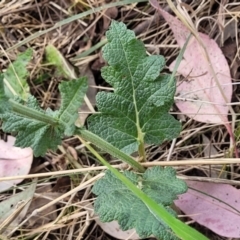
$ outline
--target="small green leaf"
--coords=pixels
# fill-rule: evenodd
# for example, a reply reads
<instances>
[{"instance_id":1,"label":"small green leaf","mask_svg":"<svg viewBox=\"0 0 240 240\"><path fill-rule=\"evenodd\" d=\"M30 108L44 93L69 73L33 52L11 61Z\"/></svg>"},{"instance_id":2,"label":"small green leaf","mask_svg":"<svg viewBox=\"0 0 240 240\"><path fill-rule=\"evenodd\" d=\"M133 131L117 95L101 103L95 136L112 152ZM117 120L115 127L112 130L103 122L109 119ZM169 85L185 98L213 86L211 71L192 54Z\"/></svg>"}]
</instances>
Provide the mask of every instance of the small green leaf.
<instances>
[{"instance_id":1,"label":"small green leaf","mask_svg":"<svg viewBox=\"0 0 240 240\"><path fill-rule=\"evenodd\" d=\"M104 177L98 181L97 181L92 190L92 192L98 196L94 205L95 211L103 222L107 222L117 220L123 230L135 228L140 237L145 238L153 235L160 239L169 240L178 239L169 226L155 216L143 202L118 179L111 171L107 171ZM132 172L126 171L123 173L133 184L139 188L150 197L156 201L159 205L163 205L170 214L177 216L169 206L177 198L177 194L183 193L187 190L187 186L183 181L176 178L175 171L171 168L155 167L147 170L143 175L138 175Z\"/></svg>"},{"instance_id":2,"label":"small green leaf","mask_svg":"<svg viewBox=\"0 0 240 240\"><path fill-rule=\"evenodd\" d=\"M94 115L89 118L89 129L116 147L129 154L138 150L139 145L144 143L153 144L159 144L166 140L172 139L178 136L181 128L180 123L173 118L168 112L172 104L175 91L175 81L169 82L171 75L159 75L165 64L163 56L147 56L146 51L142 42L137 40L133 32L127 29L125 25L114 21L111 25L110 29L107 33L108 44L103 49L103 56L108 62L109 66L102 68L102 75L105 80L114 87L114 93L99 92L96 100L98 109L100 113Z\"/></svg>"},{"instance_id":3,"label":"small green leaf","mask_svg":"<svg viewBox=\"0 0 240 240\"><path fill-rule=\"evenodd\" d=\"M18 96L25 100L27 99L29 92L29 86L27 82L27 79L29 75L27 68L26 68L30 61L32 57L33 53L32 49L27 49L26 51L18 55L17 59L11 64L10 65L7 70L4 74L5 81L4 82L6 95L10 98L14 96Z\"/></svg>"},{"instance_id":4,"label":"small green leaf","mask_svg":"<svg viewBox=\"0 0 240 240\"><path fill-rule=\"evenodd\" d=\"M83 77L76 80L72 80L67 82L63 82L59 85L59 89L61 94L62 100L61 106L59 110L59 116L60 122L64 124L65 128L65 133L67 136L71 136L74 132L75 127L74 123L75 123L78 117L78 110L79 108L82 104L88 87L87 80L85 77Z\"/></svg>"}]
</instances>

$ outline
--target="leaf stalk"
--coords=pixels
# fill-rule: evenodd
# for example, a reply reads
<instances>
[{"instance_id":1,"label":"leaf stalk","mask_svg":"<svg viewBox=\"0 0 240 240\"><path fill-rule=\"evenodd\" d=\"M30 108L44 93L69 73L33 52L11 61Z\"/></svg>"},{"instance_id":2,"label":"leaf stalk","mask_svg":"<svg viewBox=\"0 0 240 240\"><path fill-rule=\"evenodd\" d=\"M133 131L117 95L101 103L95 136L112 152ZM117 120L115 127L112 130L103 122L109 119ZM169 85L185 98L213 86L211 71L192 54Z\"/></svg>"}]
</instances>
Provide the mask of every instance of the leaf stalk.
<instances>
[{"instance_id":1,"label":"leaf stalk","mask_svg":"<svg viewBox=\"0 0 240 240\"><path fill-rule=\"evenodd\" d=\"M11 99L9 101L11 105L12 109L12 111L25 117L31 118L45 123L50 125L55 126L59 123L58 119L56 119L43 113L36 110L23 105Z\"/></svg>"},{"instance_id":2,"label":"leaf stalk","mask_svg":"<svg viewBox=\"0 0 240 240\"><path fill-rule=\"evenodd\" d=\"M140 172L144 172L145 170L145 169L141 164L136 161L131 157L118 149L112 145L96 135L86 129L78 128L75 132L76 135L80 135L82 137L86 140L89 141L98 147L107 152L113 156L122 160Z\"/></svg>"}]
</instances>

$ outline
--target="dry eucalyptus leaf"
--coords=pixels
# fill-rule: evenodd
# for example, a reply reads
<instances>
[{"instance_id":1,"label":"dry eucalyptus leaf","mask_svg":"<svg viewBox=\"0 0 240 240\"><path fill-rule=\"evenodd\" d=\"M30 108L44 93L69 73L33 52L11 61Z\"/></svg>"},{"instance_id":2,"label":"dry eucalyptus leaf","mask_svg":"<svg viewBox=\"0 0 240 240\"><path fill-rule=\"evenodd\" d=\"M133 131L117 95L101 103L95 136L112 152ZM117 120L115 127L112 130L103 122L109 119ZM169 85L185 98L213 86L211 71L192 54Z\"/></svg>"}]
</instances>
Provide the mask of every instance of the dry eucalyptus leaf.
<instances>
[{"instance_id":1,"label":"dry eucalyptus leaf","mask_svg":"<svg viewBox=\"0 0 240 240\"><path fill-rule=\"evenodd\" d=\"M175 102L180 111L197 121L207 123L214 123L227 124L229 118L227 118L229 109L226 104L231 102L232 92L232 85L230 71L228 64L221 50L217 44L213 39L210 39L208 35L202 33L198 33L198 36L201 40L209 56L210 63L205 59L204 50L195 37L192 37L185 51L181 62L177 71L186 78L184 81L178 82L176 93L181 99ZM161 9L156 0L150 0L151 4L158 10L169 25L178 44L182 49L190 33L190 32L184 24L175 17ZM210 66L211 66L218 80L221 89L225 96L225 100L215 81L214 75L211 71ZM176 61L174 61L169 67L172 72L174 68Z\"/></svg>"},{"instance_id":2,"label":"dry eucalyptus leaf","mask_svg":"<svg viewBox=\"0 0 240 240\"><path fill-rule=\"evenodd\" d=\"M48 185L36 190L36 193L40 194L43 196L38 196L32 200L31 204L28 210L28 214L30 214L35 210L47 204L56 198L62 195L62 193L51 192L52 190L51 186ZM36 229L37 228L42 226L49 222L55 220L57 217L56 206L57 205L53 204L37 214L36 216L32 216L27 223L28 228L32 227Z\"/></svg>"},{"instance_id":3,"label":"dry eucalyptus leaf","mask_svg":"<svg viewBox=\"0 0 240 240\"><path fill-rule=\"evenodd\" d=\"M229 108L226 105L226 103L208 67L209 64L204 57L201 48L196 39L195 38L188 46L183 59L178 69L178 73L182 74L186 79L178 84L176 94L186 100L175 101L180 111L197 121L211 123L218 123L225 124L228 120L227 116ZM232 92L232 85L229 67L225 58L220 49L215 42L206 35L198 33L207 49L212 66L216 74L227 100L227 104L231 102ZM170 65L171 70L174 68L175 62Z\"/></svg>"},{"instance_id":4,"label":"dry eucalyptus leaf","mask_svg":"<svg viewBox=\"0 0 240 240\"><path fill-rule=\"evenodd\" d=\"M31 166L33 158L33 152L31 148L22 148L16 147L14 146L15 140L15 138L11 136L8 136L7 141L6 143L4 140L0 140L0 178L7 177L22 175L26 175L29 173ZM17 180L1 181L0 184L0 192L2 192L23 181L23 179L15 179Z\"/></svg>"},{"instance_id":5,"label":"dry eucalyptus leaf","mask_svg":"<svg viewBox=\"0 0 240 240\"><path fill-rule=\"evenodd\" d=\"M2 201L0 204L0 234L7 235L11 235L11 231L12 231L19 225L26 215L28 209L30 205L32 199L35 192L36 186L36 182L33 182L29 188L17 194L13 195L6 200Z\"/></svg>"},{"instance_id":6,"label":"dry eucalyptus leaf","mask_svg":"<svg viewBox=\"0 0 240 240\"><path fill-rule=\"evenodd\" d=\"M179 196L178 200L173 201L177 207L181 209L184 213L190 217L195 221L200 224L206 227L219 235L228 238L240 238L239 224L240 220L240 200L239 202L240 194L240 190L230 185L226 184L220 184L207 182L187 181L188 186L192 188L187 191L187 192Z\"/></svg>"}]
</instances>

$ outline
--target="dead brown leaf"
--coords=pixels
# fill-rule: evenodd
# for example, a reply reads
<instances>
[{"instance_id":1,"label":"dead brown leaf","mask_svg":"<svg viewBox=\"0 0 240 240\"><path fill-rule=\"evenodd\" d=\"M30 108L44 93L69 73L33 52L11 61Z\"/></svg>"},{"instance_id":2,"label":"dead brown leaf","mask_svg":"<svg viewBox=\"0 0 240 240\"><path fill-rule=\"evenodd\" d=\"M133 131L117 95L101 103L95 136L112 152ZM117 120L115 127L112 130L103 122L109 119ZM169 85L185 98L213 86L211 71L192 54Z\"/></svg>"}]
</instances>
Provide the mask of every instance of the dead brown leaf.
<instances>
[{"instance_id":1,"label":"dead brown leaf","mask_svg":"<svg viewBox=\"0 0 240 240\"><path fill-rule=\"evenodd\" d=\"M236 42L230 39L227 42L226 40L224 47L222 47L223 54L224 54L226 58L230 61L230 67L232 78L237 79L239 79L240 75L240 71L239 73L238 69L240 65L240 60L237 47ZM240 39L238 39L238 43L239 41Z\"/></svg>"},{"instance_id":2,"label":"dead brown leaf","mask_svg":"<svg viewBox=\"0 0 240 240\"><path fill-rule=\"evenodd\" d=\"M56 183L54 187L52 188L52 192L55 192L64 193L68 191L70 187L70 178L67 176L62 177L58 178Z\"/></svg>"},{"instance_id":3,"label":"dead brown leaf","mask_svg":"<svg viewBox=\"0 0 240 240\"><path fill-rule=\"evenodd\" d=\"M118 11L117 7L113 7L111 8L110 8L106 10L104 15L103 16L103 30L106 31L109 27L110 23L112 19L116 19L117 15L118 15Z\"/></svg>"},{"instance_id":4,"label":"dead brown leaf","mask_svg":"<svg viewBox=\"0 0 240 240\"><path fill-rule=\"evenodd\" d=\"M32 214L33 211L47 204L54 199L60 196L62 194L55 192L51 192L52 189L50 185L47 185L36 190L36 194L37 193L41 195L33 199L30 206L28 210L28 214ZM56 205L50 205L49 207L45 209L41 212L38 212L38 214L30 218L27 223L27 227L36 228L43 226L43 225L56 219L57 218Z\"/></svg>"}]
</instances>

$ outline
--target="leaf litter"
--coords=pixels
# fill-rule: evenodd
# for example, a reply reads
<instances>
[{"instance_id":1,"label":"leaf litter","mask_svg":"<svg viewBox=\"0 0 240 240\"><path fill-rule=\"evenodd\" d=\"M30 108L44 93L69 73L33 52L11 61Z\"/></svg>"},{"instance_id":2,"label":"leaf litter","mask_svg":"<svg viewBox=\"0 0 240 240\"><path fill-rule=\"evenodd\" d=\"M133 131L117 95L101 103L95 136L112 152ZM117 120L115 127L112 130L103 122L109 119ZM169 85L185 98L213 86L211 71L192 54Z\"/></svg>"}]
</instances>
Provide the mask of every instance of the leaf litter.
<instances>
[{"instance_id":1,"label":"leaf litter","mask_svg":"<svg viewBox=\"0 0 240 240\"><path fill-rule=\"evenodd\" d=\"M33 159L33 152L31 148L23 148L15 147L14 145L16 138L8 135L7 140L8 141L0 140L0 178L14 176L23 175L27 175L30 171ZM0 193L10 188L23 181L23 179L16 179L18 180L1 181L0 184Z\"/></svg>"},{"instance_id":2,"label":"leaf litter","mask_svg":"<svg viewBox=\"0 0 240 240\"><path fill-rule=\"evenodd\" d=\"M85 29L81 27L83 26L77 21L75 23L69 24L67 28L58 29L60 30L56 34L48 35L48 40L53 41L55 46L62 51L64 56L68 58L75 55L71 53L74 53L78 51L78 49L83 49L84 43L83 45L80 41L76 41L76 37L80 36ZM3 46L6 48L14 44L14 42L17 39L22 39L24 36L24 34L29 35L29 31L33 33L36 31L41 30L42 25L35 25L30 28L27 22L22 22L22 27L20 32L18 27L14 21L19 14L11 13L13 14L8 15L7 22L9 24L5 25L5 32L8 40L7 44L3 38L0 40ZM201 141L199 144L197 141L196 134L198 134L198 127L203 125L195 124L187 124L184 134L191 133L196 126L196 133L193 137L194 139L194 143L190 145L187 153L184 149L188 147L188 141L184 147L180 145L173 154L173 159L176 153L179 159L190 156L197 156L196 152L201 145ZM215 145L219 147L218 150L220 151L219 156L224 156L227 154L224 150L224 142L227 142L224 131L220 128L215 127L215 128L206 126L203 130L202 126L200 131L211 131L216 139ZM142 19L149 20L146 16L147 12L137 6L133 9L122 9L123 16L126 21L130 20L130 21L136 28L140 24L141 19L139 17L136 22L132 22L132 15L136 11L138 17L142 15ZM161 52L163 51L166 55L167 58L171 58L171 49L172 40L170 35L168 36L164 35L164 28L160 25L157 31L159 36L161 36L163 43L160 47ZM33 13L36 17L38 14L37 7L26 9L31 6L34 5L34 1L30 1L24 5L20 4L15 9L31 14L29 16ZM56 19L60 18L66 17L65 13L61 12L62 9L64 10L64 6L61 6L62 8L58 8L57 12L60 13L58 17L55 13L49 16L43 16L44 21L53 23L54 24L56 23ZM100 236L95 232L99 232L99 228L87 228L82 231L86 234L82 236L87 236L91 240ZM199 6L200 10L196 13L198 17L210 15L208 16L211 17L210 13L212 5L208 4L204 6ZM39 48L44 51L45 44L45 39L41 37L32 41L31 45L39 52ZM39 100L42 100L42 92L46 91L42 85L32 86L31 90L37 95ZM158 39L153 35L149 34L151 29L147 25L144 29L145 33L140 32L141 36L149 36L155 41ZM157 149L164 154L168 152L167 144L165 144ZM51 5L47 2L48 3L44 3L45 10L50 11L57 6ZM51 234L57 233L53 226L57 227L53 224L49 226L49 233ZM11 30L11 34L13 33L17 38L14 40L11 36L9 31L8 26L14 26ZM47 161L52 159L56 155L49 153L46 159ZM4 7L3 11L5 15L9 12L8 6ZM108 238L113 239L101 232L103 239ZM74 10L75 12L81 7L80 3ZM195 6L199 3L196 1L195 3L191 3L191 6ZM210 239L218 237L212 233ZM64 235L69 231L65 231L63 227L62 229ZM13 60L15 54L11 53L11 57ZM67 141L67 143L73 144L74 141ZM232 9L228 8L232 14L234 7ZM158 154L155 149L157 148L151 148L155 150L155 154ZM40 11L43 6L39 5ZM140 8L143 12L138 12ZM130 13L130 18L126 15ZM18 50L22 51L22 47ZM86 220L82 219L82 223ZM25 9L20 9L24 6ZM185 143L184 138L183 139L183 143ZM188 140L191 141L192 137ZM59 1L59 7L61 4ZM85 9L81 9L82 12ZM52 98L51 101L55 101ZM28 19L31 21L33 19ZM6 22L6 19L3 20ZM38 70L38 67L35 68ZM55 166L52 167L55 169ZM154 43L158 44L158 42ZM36 71L34 74L36 75ZM87 197L87 190L86 195ZM74 225L77 226L78 224Z\"/></svg>"},{"instance_id":3,"label":"leaf litter","mask_svg":"<svg viewBox=\"0 0 240 240\"><path fill-rule=\"evenodd\" d=\"M35 191L37 183L36 181L33 181L29 187L25 190L19 193L15 194L14 194L7 199L1 202L0 205L0 234L10 237L14 232L14 228L19 226L20 222L25 218L29 207L33 198Z\"/></svg>"},{"instance_id":4,"label":"leaf litter","mask_svg":"<svg viewBox=\"0 0 240 240\"><path fill-rule=\"evenodd\" d=\"M176 96L181 99L175 102L180 111L197 121L207 123L219 123L225 125L234 142L234 138L228 122L228 114L229 108L226 103L231 103L232 93L232 84L230 70L228 63L225 57L215 41L210 39L208 35L197 32L198 36L201 40L209 57L210 63L207 60L202 47L199 42L195 37L191 39L184 54L184 59L182 60L178 69L178 73L184 76L184 80L178 82ZM232 208L239 209L238 202L239 191L235 188L229 185L223 184L215 184L203 182L188 182L188 186L193 187L188 192L182 195L175 202L176 206L180 208L183 212L197 222L203 225L222 236L229 237L239 237L239 212L233 211ZM174 17L160 8L156 0L150 0L153 7L157 9L168 23L179 46L182 47L186 39L190 32L184 24ZM211 64L220 84L221 90L220 90L208 65ZM172 71L176 63L174 60L168 68ZM192 190L200 191L198 194ZM216 204L219 199L220 203Z\"/></svg>"},{"instance_id":5,"label":"leaf litter","mask_svg":"<svg viewBox=\"0 0 240 240\"><path fill-rule=\"evenodd\" d=\"M240 238L240 228L239 224L240 220L240 190L230 185L224 184L218 184L214 183L202 182L187 181L188 186L191 187L187 192L179 196L179 200L175 200L175 203L184 213L195 221L206 227L210 229L221 236L232 238Z\"/></svg>"},{"instance_id":6,"label":"leaf litter","mask_svg":"<svg viewBox=\"0 0 240 240\"><path fill-rule=\"evenodd\" d=\"M198 33L199 37L203 43L210 59L209 63L204 55L204 50L196 38L192 37L184 53L184 58L181 62L177 72L184 76L186 78L177 84L176 96L183 99L175 102L180 111L197 121L208 123L219 123L226 124L228 121L227 117L229 109L226 104L231 102L232 92L232 84L229 66L221 50L214 40L210 39L208 35L202 33ZM176 18L161 9L157 3L157 1L151 0L152 5L160 12L169 25L180 48L182 48L190 32L185 25ZM209 64L211 64L217 77L218 78L222 89L225 95L227 102L225 100L215 81L211 71L209 68ZM176 64L175 60L169 67L171 72Z\"/></svg>"}]
</instances>

